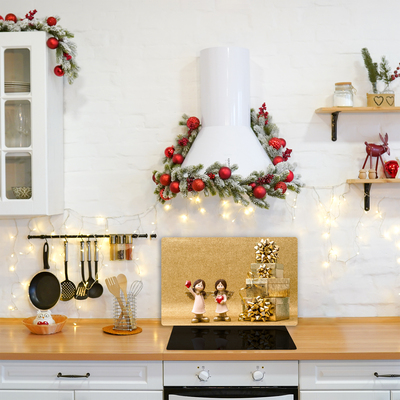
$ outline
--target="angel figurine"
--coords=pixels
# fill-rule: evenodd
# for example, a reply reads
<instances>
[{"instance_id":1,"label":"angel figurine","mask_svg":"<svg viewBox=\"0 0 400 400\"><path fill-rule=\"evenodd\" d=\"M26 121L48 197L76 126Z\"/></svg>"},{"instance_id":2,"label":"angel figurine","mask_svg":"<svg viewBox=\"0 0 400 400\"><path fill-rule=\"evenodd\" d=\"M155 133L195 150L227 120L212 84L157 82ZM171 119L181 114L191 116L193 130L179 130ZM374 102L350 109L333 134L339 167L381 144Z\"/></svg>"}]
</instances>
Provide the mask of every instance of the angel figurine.
<instances>
[{"instance_id":1,"label":"angel figurine","mask_svg":"<svg viewBox=\"0 0 400 400\"><path fill-rule=\"evenodd\" d=\"M214 318L214 321L224 321L228 322L232 319L227 315L228 309L227 305L227 301L233 294L233 292L227 291L227 282L223 279L218 279L215 283L215 290L214 295L216 304L217 302L216 309L216 313L219 315Z\"/></svg>"},{"instance_id":2,"label":"angel figurine","mask_svg":"<svg viewBox=\"0 0 400 400\"><path fill-rule=\"evenodd\" d=\"M193 288L190 281L186 281L185 285L189 291L187 293L191 299L194 299L194 305L192 311L194 317L191 321L192 323L205 322L209 322L209 318L202 315L205 313L205 298L209 295L205 291L205 283L203 279L198 279L193 283Z\"/></svg>"}]
</instances>

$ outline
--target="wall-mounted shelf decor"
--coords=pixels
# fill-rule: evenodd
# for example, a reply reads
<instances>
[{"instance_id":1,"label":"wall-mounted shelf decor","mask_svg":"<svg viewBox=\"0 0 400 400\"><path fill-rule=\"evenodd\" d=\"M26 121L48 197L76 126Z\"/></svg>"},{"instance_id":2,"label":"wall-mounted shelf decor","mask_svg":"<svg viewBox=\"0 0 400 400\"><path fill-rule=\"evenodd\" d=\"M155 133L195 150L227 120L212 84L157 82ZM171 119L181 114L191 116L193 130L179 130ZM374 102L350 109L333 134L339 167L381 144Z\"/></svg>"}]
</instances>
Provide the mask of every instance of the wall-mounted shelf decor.
<instances>
[{"instance_id":1,"label":"wall-mounted shelf decor","mask_svg":"<svg viewBox=\"0 0 400 400\"><path fill-rule=\"evenodd\" d=\"M314 111L318 114L331 114L332 120L332 126L331 137L332 141L337 141L337 126L338 118L340 113L400 113L400 107L392 107L388 108L378 107L325 107L323 108L319 108Z\"/></svg>"},{"instance_id":2,"label":"wall-mounted shelf decor","mask_svg":"<svg viewBox=\"0 0 400 400\"><path fill-rule=\"evenodd\" d=\"M364 210L369 212L370 208L370 192L371 186L372 184L393 183L400 183L400 179L384 178L382 179L348 179L346 182L349 184L356 184L360 183L364 184Z\"/></svg>"}]
</instances>

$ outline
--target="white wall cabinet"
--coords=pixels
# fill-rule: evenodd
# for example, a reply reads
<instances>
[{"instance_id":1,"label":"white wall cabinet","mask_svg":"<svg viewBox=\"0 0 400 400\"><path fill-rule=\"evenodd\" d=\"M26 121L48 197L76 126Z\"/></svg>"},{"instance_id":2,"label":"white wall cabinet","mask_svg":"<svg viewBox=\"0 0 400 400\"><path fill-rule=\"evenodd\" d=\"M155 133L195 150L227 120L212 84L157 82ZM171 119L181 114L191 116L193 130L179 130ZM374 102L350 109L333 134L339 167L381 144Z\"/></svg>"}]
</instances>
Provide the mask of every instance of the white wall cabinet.
<instances>
[{"instance_id":1,"label":"white wall cabinet","mask_svg":"<svg viewBox=\"0 0 400 400\"><path fill-rule=\"evenodd\" d=\"M300 400L385 400L400 400L400 361L372 361L300 361L299 366L299 374Z\"/></svg>"},{"instance_id":2,"label":"white wall cabinet","mask_svg":"<svg viewBox=\"0 0 400 400\"><path fill-rule=\"evenodd\" d=\"M8 215L13 216L48 215L62 213L64 208L63 149L63 78L57 77L53 71L56 65L55 52L47 47L46 42L50 36L44 32L2 32L0 36L0 216Z\"/></svg>"}]
</instances>

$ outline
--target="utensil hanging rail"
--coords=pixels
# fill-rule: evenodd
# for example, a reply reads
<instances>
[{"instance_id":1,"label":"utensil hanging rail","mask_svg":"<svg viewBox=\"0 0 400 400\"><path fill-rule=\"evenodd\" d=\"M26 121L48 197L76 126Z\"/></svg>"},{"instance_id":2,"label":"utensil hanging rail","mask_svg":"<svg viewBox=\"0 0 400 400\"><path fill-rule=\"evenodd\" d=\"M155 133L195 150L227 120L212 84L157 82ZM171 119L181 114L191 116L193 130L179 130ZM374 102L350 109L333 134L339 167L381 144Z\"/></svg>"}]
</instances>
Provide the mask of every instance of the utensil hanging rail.
<instances>
[{"instance_id":1,"label":"utensil hanging rail","mask_svg":"<svg viewBox=\"0 0 400 400\"><path fill-rule=\"evenodd\" d=\"M77 235L28 235L27 238L30 239L66 239L64 238L70 239L77 238L81 239L94 238L105 238L110 237L110 235L106 235L88 234L90 235L83 234L79 234ZM148 238L152 239L157 238L157 234L152 234L148 235L147 233L143 234L128 234L133 236L131 237L134 238Z\"/></svg>"}]
</instances>

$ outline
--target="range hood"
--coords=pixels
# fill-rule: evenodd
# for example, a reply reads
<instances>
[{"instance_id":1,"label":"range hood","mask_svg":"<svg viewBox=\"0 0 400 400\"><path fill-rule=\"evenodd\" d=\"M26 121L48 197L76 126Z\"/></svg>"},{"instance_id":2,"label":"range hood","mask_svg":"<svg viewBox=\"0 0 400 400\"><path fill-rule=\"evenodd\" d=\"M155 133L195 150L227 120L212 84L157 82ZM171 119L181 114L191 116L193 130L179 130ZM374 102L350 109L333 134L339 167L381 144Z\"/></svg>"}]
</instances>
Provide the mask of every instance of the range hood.
<instances>
[{"instance_id":1,"label":"range hood","mask_svg":"<svg viewBox=\"0 0 400 400\"><path fill-rule=\"evenodd\" d=\"M201 50L200 58L201 110L202 114L201 121L202 127L182 165L185 166L202 164L206 168L215 162L225 163L230 165L237 164L240 168L235 172L245 177L253 171L265 170L272 163L250 127L250 72L249 49L234 47L217 47Z\"/></svg>"}]
</instances>

